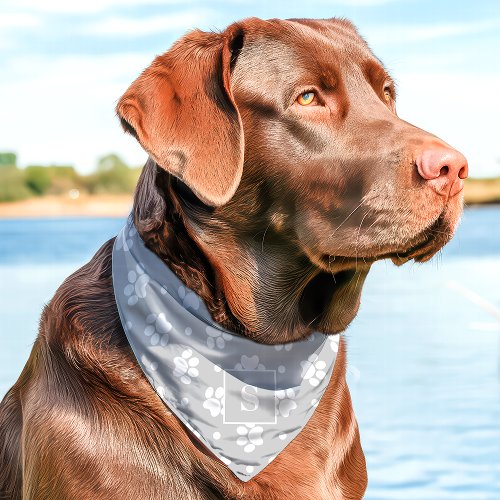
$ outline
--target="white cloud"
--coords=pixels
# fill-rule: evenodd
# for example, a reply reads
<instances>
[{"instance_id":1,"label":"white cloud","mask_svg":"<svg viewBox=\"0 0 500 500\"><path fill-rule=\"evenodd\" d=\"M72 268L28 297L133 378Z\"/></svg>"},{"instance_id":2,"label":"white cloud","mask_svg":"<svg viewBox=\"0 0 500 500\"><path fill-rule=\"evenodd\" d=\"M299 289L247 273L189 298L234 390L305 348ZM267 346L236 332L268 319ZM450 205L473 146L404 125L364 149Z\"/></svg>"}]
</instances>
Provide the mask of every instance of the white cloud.
<instances>
[{"instance_id":1,"label":"white cloud","mask_svg":"<svg viewBox=\"0 0 500 500\"><path fill-rule=\"evenodd\" d=\"M370 44L394 44L396 40L399 43L410 43L435 39L485 32L500 27L500 19L483 21L463 23L448 23L413 25L375 25L366 27L363 32Z\"/></svg>"},{"instance_id":2,"label":"white cloud","mask_svg":"<svg viewBox=\"0 0 500 500\"><path fill-rule=\"evenodd\" d=\"M33 14L17 12L10 13L6 12L0 16L0 30L9 29L11 30L21 28L38 26L41 22L39 18Z\"/></svg>"},{"instance_id":3,"label":"white cloud","mask_svg":"<svg viewBox=\"0 0 500 500\"><path fill-rule=\"evenodd\" d=\"M469 172L471 176L500 176L500 153L498 138L498 116L500 116L500 100L492 98L497 94L500 87L500 75L453 74L425 73L406 73L398 76L399 87L398 112L402 118L438 136L465 154L469 162Z\"/></svg>"},{"instance_id":4,"label":"white cloud","mask_svg":"<svg viewBox=\"0 0 500 500\"><path fill-rule=\"evenodd\" d=\"M367 7L384 5L392 3L401 3L411 1L409 0L316 0L307 6L311 6L312 4L324 6L337 5L352 7ZM312 15L306 17L316 17ZM319 17L323 16L318 16Z\"/></svg>"},{"instance_id":5,"label":"white cloud","mask_svg":"<svg viewBox=\"0 0 500 500\"><path fill-rule=\"evenodd\" d=\"M16 45L17 39L24 34L27 30L38 27L42 24L42 20L40 17L30 13L16 12L2 12L0 8L0 50L5 51L13 49Z\"/></svg>"},{"instance_id":6,"label":"white cloud","mask_svg":"<svg viewBox=\"0 0 500 500\"><path fill-rule=\"evenodd\" d=\"M192 28L201 23L206 22L211 13L202 9L173 13L173 14L142 18L111 17L90 25L85 28L86 33L94 35L105 35L109 36L124 35L134 36L141 35L150 35L174 30L179 30Z\"/></svg>"},{"instance_id":7,"label":"white cloud","mask_svg":"<svg viewBox=\"0 0 500 500\"><path fill-rule=\"evenodd\" d=\"M8 3L16 5L20 7L33 9L39 11L74 13L86 13L103 11L115 7L129 7L134 6L157 5L165 6L170 5L186 6L187 4L202 3L206 4L209 2L195 2L195 0L86 0L75 0L71 1L65 0L7 0ZM316 4L338 5L342 5L358 7L384 5L390 3L401 3L409 0L316 0ZM221 4L228 6L239 5L253 5L252 0L227 0ZM282 2L286 5L287 2Z\"/></svg>"},{"instance_id":8,"label":"white cloud","mask_svg":"<svg viewBox=\"0 0 500 500\"><path fill-rule=\"evenodd\" d=\"M46 164L50 163L73 164L82 172L89 172L95 167L97 156L116 151L133 164L142 164L146 156L133 138L123 133L114 111L115 104L127 87L153 59L153 54L130 54L83 57L66 57L55 60L48 58L24 58L11 64L6 70L6 78L0 81L0 107L3 121L10 123L8 127L3 127L0 139L0 150L13 150L18 152L21 164Z\"/></svg>"},{"instance_id":9,"label":"white cloud","mask_svg":"<svg viewBox=\"0 0 500 500\"><path fill-rule=\"evenodd\" d=\"M15 8L28 9L40 12L69 13L79 14L100 12L114 7L118 8L149 5L186 5L190 0L147 0L147 2L139 0L45 0L8 0L4 3Z\"/></svg>"},{"instance_id":10,"label":"white cloud","mask_svg":"<svg viewBox=\"0 0 500 500\"><path fill-rule=\"evenodd\" d=\"M344 5L357 7L382 5L390 3L400 2L403 0L320 0L321 3L330 3Z\"/></svg>"}]
</instances>

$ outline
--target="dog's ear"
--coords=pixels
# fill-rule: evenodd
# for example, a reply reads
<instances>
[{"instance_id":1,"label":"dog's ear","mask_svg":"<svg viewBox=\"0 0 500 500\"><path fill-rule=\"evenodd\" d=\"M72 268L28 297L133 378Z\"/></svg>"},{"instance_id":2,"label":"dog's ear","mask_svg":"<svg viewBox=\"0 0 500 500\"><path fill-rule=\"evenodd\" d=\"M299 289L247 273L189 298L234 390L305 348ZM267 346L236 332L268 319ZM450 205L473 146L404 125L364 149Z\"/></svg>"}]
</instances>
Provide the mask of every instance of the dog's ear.
<instances>
[{"instance_id":1,"label":"dog's ear","mask_svg":"<svg viewBox=\"0 0 500 500\"><path fill-rule=\"evenodd\" d=\"M228 202L236 190L242 175L244 149L244 141L241 119L230 89L230 70L237 52L241 47L244 33L234 24L221 34L193 31L182 38L166 53L156 58L153 62L131 85L119 101L116 109L124 130L135 136L142 146L157 164L180 179L205 203L211 206L219 206Z\"/></svg>"}]
</instances>

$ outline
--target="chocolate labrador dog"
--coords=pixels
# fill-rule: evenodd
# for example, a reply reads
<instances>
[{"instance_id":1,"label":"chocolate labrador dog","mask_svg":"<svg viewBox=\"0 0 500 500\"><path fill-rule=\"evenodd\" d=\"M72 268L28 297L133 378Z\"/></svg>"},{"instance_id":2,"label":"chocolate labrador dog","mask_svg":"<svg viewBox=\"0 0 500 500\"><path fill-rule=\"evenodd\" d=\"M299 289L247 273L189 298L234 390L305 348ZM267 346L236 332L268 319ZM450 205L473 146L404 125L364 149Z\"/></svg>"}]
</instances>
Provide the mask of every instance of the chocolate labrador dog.
<instances>
[{"instance_id":1,"label":"chocolate labrador dog","mask_svg":"<svg viewBox=\"0 0 500 500\"><path fill-rule=\"evenodd\" d=\"M116 110L126 131L135 136L149 155L136 190L132 214L137 228L149 248L162 258L183 282L204 300L213 318L227 329L269 345L300 340L315 330L332 336L343 331L357 314L362 286L373 261L390 258L397 266L409 260L427 261L452 237L461 213L463 179L468 175L466 158L436 137L400 119L396 113L394 82L348 20L263 20L252 18L233 24L221 33L190 32L152 62L120 99ZM183 426L156 395L132 354L119 319L112 289L111 254L113 241L107 241L88 263L65 280L43 312L39 334L21 376L0 406L0 489L2 498L47 499L287 499L291 498L360 499L367 485L364 456L345 378L346 354L342 340L332 379L319 405L303 430L268 467L248 482L241 482Z\"/></svg>"}]
</instances>

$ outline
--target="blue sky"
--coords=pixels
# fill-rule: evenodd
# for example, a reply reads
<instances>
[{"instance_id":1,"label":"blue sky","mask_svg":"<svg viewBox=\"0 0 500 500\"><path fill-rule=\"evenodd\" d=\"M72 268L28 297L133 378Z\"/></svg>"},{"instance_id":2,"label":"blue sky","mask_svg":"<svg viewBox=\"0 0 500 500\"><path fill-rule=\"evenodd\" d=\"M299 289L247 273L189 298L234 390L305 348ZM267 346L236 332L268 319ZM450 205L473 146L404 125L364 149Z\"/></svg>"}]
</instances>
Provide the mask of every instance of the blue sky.
<instances>
[{"instance_id":1,"label":"blue sky","mask_svg":"<svg viewBox=\"0 0 500 500\"><path fill-rule=\"evenodd\" d=\"M355 23L378 57L384 61L398 83L398 111L401 117L436 134L466 154L472 176L500 175L500 3L496 0L480 0L476 2L412 0L321 0L304 2L276 1L114 0L0 0L0 149L18 152L20 164L45 163L73 164L82 172L93 170L98 156L115 151L131 164L142 164L147 156L132 138L123 134L114 113L115 103L131 82L156 55L167 50L174 40L191 28L222 29L233 21L250 16L269 17L347 17Z\"/></svg>"}]
</instances>

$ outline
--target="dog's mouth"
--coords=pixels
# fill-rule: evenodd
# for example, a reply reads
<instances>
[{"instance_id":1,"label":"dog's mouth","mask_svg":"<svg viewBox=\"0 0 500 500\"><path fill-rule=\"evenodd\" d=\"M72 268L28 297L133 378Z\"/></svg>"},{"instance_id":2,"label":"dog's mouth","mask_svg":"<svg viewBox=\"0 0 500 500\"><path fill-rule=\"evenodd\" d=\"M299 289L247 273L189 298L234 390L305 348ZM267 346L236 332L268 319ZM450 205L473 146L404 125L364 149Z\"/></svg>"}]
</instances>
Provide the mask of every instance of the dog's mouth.
<instances>
[{"instance_id":1,"label":"dog's mouth","mask_svg":"<svg viewBox=\"0 0 500 500\"><path fill-rule=\"evenodd\" d=\"M379 260L387 259L391 259L393 263L399 266L411 260L418 262L425 262L434 256L453 236L453 231L451 231L443 213L424 230L403 245L398 249L392 249L384 252L376 251L362 255L348 256L335 256L324 254L315 262L323 269L331 269L334 265L336 269L343 269L357 267L359 263L370 265Z\"/></svg>"},{"instance_id":2,"label":"dog's mouth","mask_svg":"<svg viewBox=\"0 0 500 500\"><path fill-rule=\"evenodd\" d=\"M411 260L421 263L429 260L453 237L453 232L449 227L443 213L436 220L417 236L415 240L409 243L406 248L399 251L394 251L383 254L377 256L375 260L380 260L389 258L394 264L399 266Z\"/></svg>"}]
</instances>

